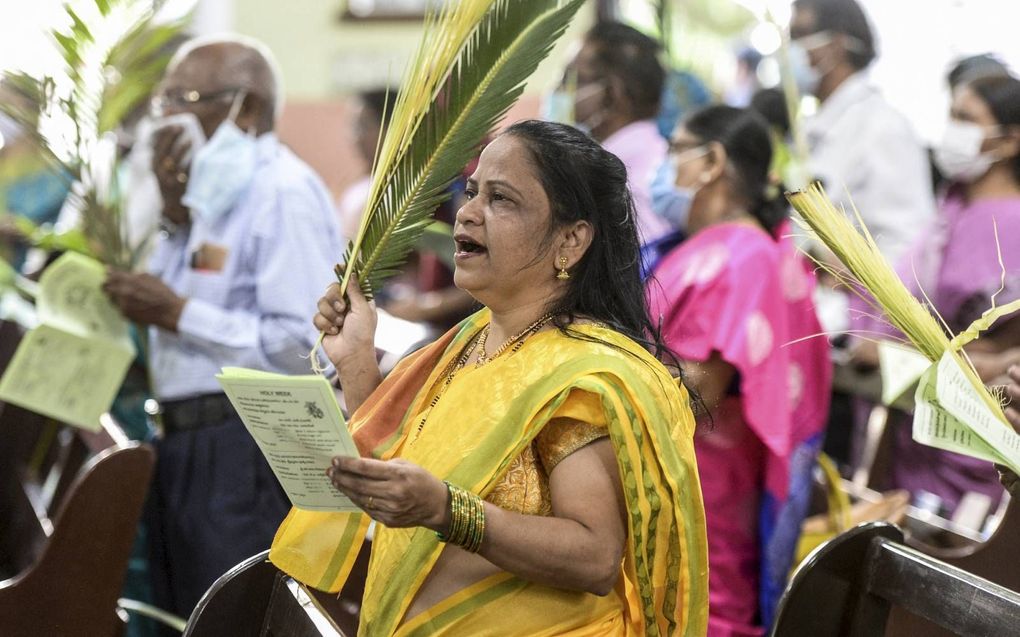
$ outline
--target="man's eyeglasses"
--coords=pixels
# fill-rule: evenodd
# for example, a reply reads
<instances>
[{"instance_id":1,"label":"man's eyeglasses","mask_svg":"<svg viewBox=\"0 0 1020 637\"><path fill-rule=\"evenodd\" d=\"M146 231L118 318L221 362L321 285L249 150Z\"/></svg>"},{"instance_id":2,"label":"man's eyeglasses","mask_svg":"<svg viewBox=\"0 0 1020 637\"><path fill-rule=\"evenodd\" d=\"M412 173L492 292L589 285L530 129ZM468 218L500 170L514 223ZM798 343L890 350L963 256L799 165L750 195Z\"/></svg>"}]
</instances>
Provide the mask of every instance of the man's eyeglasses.
<instances>
[{"instance_id":1,"label":"man's eyeglasses","mask_svg":"<svg viewBox=\"0 0 1020 637\"><path fill-rule=\"evenodd\" d=\"M196 90L186 90L169 92L154 96L150 102L150 114L154 116L162 116L170 109L179 110L186 109L190 106L213 102L227 102L233 99L243 88L235 87L202 93Z\"/></svg>"}]
</instances>

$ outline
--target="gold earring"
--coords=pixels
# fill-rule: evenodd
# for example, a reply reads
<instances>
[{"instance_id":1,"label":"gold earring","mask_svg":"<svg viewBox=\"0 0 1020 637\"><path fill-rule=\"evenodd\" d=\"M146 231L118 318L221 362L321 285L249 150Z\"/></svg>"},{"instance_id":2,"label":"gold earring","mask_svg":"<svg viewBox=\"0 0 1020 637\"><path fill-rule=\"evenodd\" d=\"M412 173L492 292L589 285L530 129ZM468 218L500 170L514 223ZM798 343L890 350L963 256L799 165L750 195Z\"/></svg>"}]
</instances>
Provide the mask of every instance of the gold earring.
<instances>
[{"instance_id":1,"label":"gold earring","mask_svg":"<svg viewBox=\"0 0 1020 637\"><path fill-rule=\"evenodd\" d=\"M556 278L559 280L570 280L570 274L566 271L566 266L568 259L565 257L559 257L559 271Z\"/></svg>"}]
</instances>

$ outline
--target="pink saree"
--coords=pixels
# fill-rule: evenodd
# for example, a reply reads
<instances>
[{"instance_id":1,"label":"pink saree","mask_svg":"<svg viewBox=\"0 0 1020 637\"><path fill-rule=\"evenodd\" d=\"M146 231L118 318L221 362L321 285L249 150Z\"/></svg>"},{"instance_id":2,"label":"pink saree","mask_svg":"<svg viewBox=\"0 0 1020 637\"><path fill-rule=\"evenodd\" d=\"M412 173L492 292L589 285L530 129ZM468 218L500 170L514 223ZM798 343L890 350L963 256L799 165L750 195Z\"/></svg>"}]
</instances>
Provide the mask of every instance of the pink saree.
<instances>
[{"instance_id":1,"label":"pink saree","mask_svg":"<svg viewBox=\"0 0 1020 637\"><path fill-rule=\"evenodd\" d=\"M704 362L715 351L738 371L729 395L712 415L712 422L695 440L707 519L709 554L710 637L762 635L782 591L808 504L811 471L820 445L827 414L831 379L827 339L810 337L821 333L811 298L815 283L813 274L788 238L786 225L777 232L778 241L756 226L732 223L707 227L664 257L647 286L653 322L661 321L662 335L669 347L683 360Z\"/></svg>"}]
</instances>

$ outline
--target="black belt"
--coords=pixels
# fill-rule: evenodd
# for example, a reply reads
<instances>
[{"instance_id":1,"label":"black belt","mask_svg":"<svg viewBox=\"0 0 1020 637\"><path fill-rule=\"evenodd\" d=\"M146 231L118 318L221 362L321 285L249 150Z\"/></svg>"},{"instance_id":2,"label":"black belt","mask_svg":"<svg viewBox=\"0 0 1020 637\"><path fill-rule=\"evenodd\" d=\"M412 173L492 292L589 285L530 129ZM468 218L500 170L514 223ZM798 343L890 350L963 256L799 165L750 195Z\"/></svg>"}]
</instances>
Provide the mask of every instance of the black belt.
<instances>
[{"instance_id":1,"label":"black belt","mask_svg":"<svg viewBox=\"0 0 1020 637\"><path fill-rule=\"evenodd\" d=\"M236 412L226 395L221 393L203 395L187 399L167 401L159 403L159 410L165 434L202 428L221 424L232 417L236 417Z\"/></svg>"}]
</instances>

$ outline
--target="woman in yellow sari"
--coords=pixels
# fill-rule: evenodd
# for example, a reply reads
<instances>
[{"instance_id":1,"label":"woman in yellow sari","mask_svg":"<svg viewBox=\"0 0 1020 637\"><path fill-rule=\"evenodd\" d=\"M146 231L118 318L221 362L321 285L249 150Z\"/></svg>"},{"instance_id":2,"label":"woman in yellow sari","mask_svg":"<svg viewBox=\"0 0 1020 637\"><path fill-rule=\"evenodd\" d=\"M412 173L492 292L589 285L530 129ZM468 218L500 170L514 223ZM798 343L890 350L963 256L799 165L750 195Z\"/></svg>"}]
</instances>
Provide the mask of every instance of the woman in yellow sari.
<instances>
[{"instance_id":1,"label":"woman in yellow sari","mask_svg":"<svg viewBox=\"0 0 1020 637\"><path fill-rule=\"evenodd\" d=\"M298 580L322 590L339 591L363 542L370 517L377 522L361 614L361 635L704 635L707 615L707 576L704 515L692 443L694 424L685 390L656 358L662 347L647 317L639 271L637 230L623 163L580 132L563 125L532 121L514 124L484 150L456 218L456 284L487 306L431 345L405 359L383 381L374 353L375 312L353 285L347 304L333 285L320 302L314 325L326 332L324 348L337 369L352 416L350 425L363 458L336 458L327 473L334 484L368 514L332 514L293 510L278 531L269 559Z\"/></svg>"}]
</instances>

